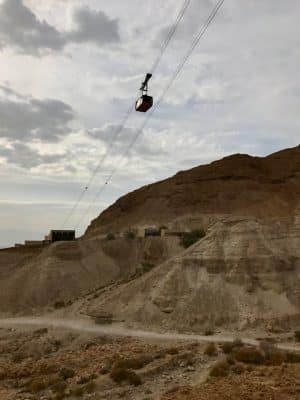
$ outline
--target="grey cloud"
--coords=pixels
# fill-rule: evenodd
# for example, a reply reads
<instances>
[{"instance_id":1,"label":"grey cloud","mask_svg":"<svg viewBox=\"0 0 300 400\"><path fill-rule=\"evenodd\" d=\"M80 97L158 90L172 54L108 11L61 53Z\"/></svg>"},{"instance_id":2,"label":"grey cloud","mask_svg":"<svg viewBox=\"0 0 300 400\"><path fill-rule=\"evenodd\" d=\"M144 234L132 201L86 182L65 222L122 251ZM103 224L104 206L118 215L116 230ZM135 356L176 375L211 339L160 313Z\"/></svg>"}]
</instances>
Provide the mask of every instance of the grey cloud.
<instances>
[{"instance_id":1,"label":"grey cloud","mask_svg":"<svg viewBox=\"0 0 300 400\"><path fill-rule=\"evenodd\" d=\"M44 164L49 164L57 162L64 158L64 155L59 154L47 155L43 155L28 146L18 142L12 144L11 148L0 148L0 157L3 157L7 163L16 165L20 167L29 169Z\"/></svg>"},{"instance_id":2,"label":"grey cloud","mask_svg":"<svg viewBox=\"0 0 300 400\"><path fill-rule=\"evenodd\" d=\"M43 141L54 142L58 140L62 136L71 132L69 125L74 119L74 110L68 105L60 100L50 99L40 100L32 98L23 98L19 96L18 100L6 98L0 98L0 118L1 122L0 129L0 137L5 137L10 139L25 140L39 139Z\"/></svg>"},{"instance_id":3,"label":"grey cloud","mask_svg":"<svg viewBox=\"0 0 300 400\"><path fill-rule=\"evenodd\" d=\"M0 42L2 47L9 46L17 47L21 51L28 54L39 54L42 49L60 50L65 45L66 41L62 34L53 27L44 21L39 21L30 9L23 4L22 0L7 0L0 6Z\"/></svg>"},{"instance_id":4,"label":"grey cloud","mask_svg":"<svg viewBox=\"0 0 300 400\"><path fill-rule=\"evenodd\" d=\"M36 56L40 56L49 52L62 50L66 45L74 43L83 43L90 42L100 46L111 43L120 41L118 20L112 20L102 12L93 11L87 8L77 10L74 15L74 18L77 28L72 31L61 32L49 24L45 21L40 21L34 13L23 2L23 0L5 0L0 7L0 49L9 46L17 48L22 53Z\"/></svg>"},{"instance_id":5,"label":"grey cloud","mask_svg":"<svg viewBox=\"0 0 300 400\"><path fill-rule=\"evenodd\" d=\"M68 41L76 43L91 42L95 44L100 46L104 45L108 43L119 42L120 38L118 26L118 21L110 19L102 12L94 12L87 8L83 8L76 11L74 15L74 19L77 25L77 29L67 35Z\"/></svg>"}]
</instances>

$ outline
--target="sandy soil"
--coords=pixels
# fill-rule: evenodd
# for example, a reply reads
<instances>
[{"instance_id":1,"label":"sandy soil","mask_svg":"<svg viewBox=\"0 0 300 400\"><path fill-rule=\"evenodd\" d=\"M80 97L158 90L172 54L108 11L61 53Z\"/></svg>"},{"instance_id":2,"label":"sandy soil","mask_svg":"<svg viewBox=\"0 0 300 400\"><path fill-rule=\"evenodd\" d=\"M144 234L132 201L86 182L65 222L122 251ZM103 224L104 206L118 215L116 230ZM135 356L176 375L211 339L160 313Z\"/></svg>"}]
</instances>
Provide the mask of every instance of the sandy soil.
<instances>
[{"instance_id":1,"label":"sandy soil","mask_svg":"<svg viewBox=\"0 0 300 400\"><path fill-rule=\"evenodd\" d=\"M30 318L26 319L2 320L0 324L0 400L26 400L99 399L114 400L120 398L127 400L216 400L223 399L237 400L242 398L249 400L297 400L300 392L300 364L283 363L277 367L262 365L246 365L242 368L232 368L226 377L214 378L209 377L211 368L225 357L221 344L216 344L213 354L207 355L207 342L230 340L221 336L205 337L190 335L164 334L127 330L119 326L96 326L86 320L69 320ZM120 361L132 366L128 370L138 381L127 380L115 382L112 373Z\"/></svg>"}]
</instances>

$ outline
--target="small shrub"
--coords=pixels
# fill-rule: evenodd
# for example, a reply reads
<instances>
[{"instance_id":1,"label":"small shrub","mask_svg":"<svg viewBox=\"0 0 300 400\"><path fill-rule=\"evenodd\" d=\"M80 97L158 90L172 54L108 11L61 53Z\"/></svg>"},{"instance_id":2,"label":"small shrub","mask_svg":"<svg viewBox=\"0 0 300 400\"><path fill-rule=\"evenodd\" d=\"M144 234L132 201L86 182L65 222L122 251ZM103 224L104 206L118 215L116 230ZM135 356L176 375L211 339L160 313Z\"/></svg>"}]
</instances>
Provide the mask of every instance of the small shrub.
<instances>
[{"instance_id":1,"label":"small shrub","mask_svg":"<svg viewBox=\"0 0 300 400\"><path fill-rule=\"evenodd\" d=\"M106 240L109 241L111 241L116 239L115 235L112 233L108 233L106 236Z\"/></svg>"},{"instance_id":2,"label":"small shrub","mask_svg":"<svg viewBox=\"0 0 300 400\"><path fill-rule=\"evenodd\" d=\"M300 342L300 330L298 330L294 332L295 340L298 342Z\"/></svg>"},{"instance_id":3,"label":"small shrub","mask_svg":"<svg viewBox=\"0 0 300 400\"><path fill-rule=\"evenodd\" d=\"M204 354L210 357L217 355L217 349L215 344L213 343L209 343L206 347L204 351Z\"/></svg>"},{"instance_id":4,"label":"small shrub","mask_svg":"<svg viewBox=\"0 0 300 400\"><path fill-rule=\"evenodd\" d=\"M244 364L240 363L235 363L237 364L234 364L231 368L232 371L236 374L240 375L244 373L245 372L245 368Z\"/></svg>"},{"instance_id":5,"label":"small shrub","mask_svg":"<svg viewBox=\"0 0 300 400\"><path fill-rule=\"evenodd\" d=\"M37 393L44 390L48 387L48 382L44 379L40 378L36 378L31 381L28 386L28 390L32 393Z\"/></svg>"},{"instance_id":6,"label":"small shrub","mask_svg":"<svg viewBox=\"0 0 300 400\"><path fill-rule=\"evenodd\" d=\"M138 277L143 275L144 274L148 272L154 268L154 264L149 263L147 262L143 262L136 270L134 276L134 277Z\"/></svg>"},{"instance_id":7,"label":"small shrub","mask_svg":"<svg viewBox=\"0 0 300 400\"><path fill-rule=\"evenodd\" d=\"M136 234L134 230L130 229L126 231L124 236L125 236L126 239L131 240L135 239L136 238Z\"/></svg>"},{"instance_id":8,"label":"small shrub","mask_svg":"<svg viewBox=\"0 0 300 400\"><path fill-rule=\"evenodd\" d=\"M67 387L67 384L65 382L61 381L56 383L52 386L53 393L54 392L57 394L64 394L65 391Z\"/></svg>"},{"instance_id":9,"label":"small shrub","mask_svg":"<svg viewBox=\"0 0 300 400\"><path fill-rule=\"evenodd\" d=\"M265 358L261 350L257 349L253 347L242 347L235 352L235 357L237 361L243 362L247 364L253 364L260 365L264 363L265 359Z\"/></svg>"},{"instance_id":10,"label":"small shrub","mask_svg":"<svg viewBox=\"0 0 300 400\"><path fill-rule=\"evenodd\" d=\"M65 380L72 378L75 376L75 371L73 369L67 368L62 368L59 373L60 377Z\"/></svg>"},{"instance_id":11,"label":"small shrub","mask_svg":"<svg viewBox=\"0 0 300 400\"><path fill-rule=\"evenodd\" d=\"M141 384L142 382L140 377L133 371L118 367L113 367L113 368L110 374L111 379L115 382L120 384L121 383L125 381L126 381L130 384L137 386Z\"/></svg>"},{"instance_id":12,"label":"small shrub","mask_svg":"<svg viewBox=\"0 0 300 400\"><path fill-rule=\"evenodd\" d=\"M54 304L54 308L57 309L64 308L65 306L65 302L63 301L56 301Z\"/></svg>"},{"instance_id":13,"label":"small shrub","mask_svg":"<svg viewBox=\"0 0 300 400\"><path fill-rule=\"evenodd\" d=\"M179 350L175 347L171 347L171 348L166 349L165 354L174 355L175 355L179 354Z\"/></svg>"},{"instance_id":14,"label":"small shrub","mask_svg":"<svg viewBox=\"0 0 300 400\"><path fill-rule=\"evenodd\" d=\"M94 392L96 388L96 385L94 381L93 380L89 382L85 385L84 384L83 390L84 388L84 393L88 393L90 394Z\"/></svg>"},{"instance_id":15,"label":"small shrub","mask_svg":"<svg viewBox=\"0 0 300 400\"><path fill-rule=\"evenodd\" d=\"M134 370L143 368L145 366L151 362L152 360L150 357L146 356L142 356L138 358L124 359L117 360L114 364L113 368L128 369L134 369Z\"/></svg>"},{"instance_id":16,"label":"small shrub","mask_svg":"<svg viewBox=\"0 0 300 400\"><path fill-rule=\"evenodd\" d=\"M206 328L204 332L205 337L206 336L210 336L214 335L214 329L212 328Z\"/></svg>"},{"instance_id":17,"label":"small shrub","mask_svg":"<svg viewBox=\"0 0 300 400\"><path fill-rule=\"evenodd\" d=\"M190 232L185 232L182 237L181 240L181 245L185 248L187 248L194 244L198 241L205 236L205 234L204 230L200 229L198 230L194 230Z\"/></svg>"},{"instance_id":18,"label":"small shrub","mask_svg":"<svg viewBox=\"0 0 300 400\"><path fill-rule=\"evenodd\" d=\"M210 376L215 377L224 377L228 375L230 370L229 365L226 360L222 360L218 362L211 368L210 372Z\"/></svg>"},{"instance_id":19,"label":"small shrub","mask_svg":"<svg viewBox=\"0 0 300 400\"><path fill-rule=\"evenodd\" d=\"M141 377L133 371L127 371L127 379L128 383L132 385L137 386L141 385L142 383Z\"/></svg>"},{"instance_id":20,"label":"small shrub","mask_svg":"<svg viewBox=\"0 0 300 400\"><path fill-rule=\"evenodd\" d=\"M235 363L235 359L233 355L229 354L226 356L226 361L227 361L229 365L234 365Z\"/></svg>"},{"instance_id":21,"label":"small shrub","mask_svg":"<svg viewBox=\"0 0 300 400\"><path fill-rule=\"evenodd\" d=\"M285 355L285 359L287 363L300 363L300 353L287 352Z\"/></svg>"},{"instance_id":22,"label":"small shrub","mask_svg":"<svg viewBox=\"0 0 300 400\"><path fill-rule=\"evenodd\" d=\"M225 355L226 354L230 354L235 350L244 346L243 342L239 339L237 339L231 342L226 342L221 345L221 348Z\"/></svg>"}]
</instances>

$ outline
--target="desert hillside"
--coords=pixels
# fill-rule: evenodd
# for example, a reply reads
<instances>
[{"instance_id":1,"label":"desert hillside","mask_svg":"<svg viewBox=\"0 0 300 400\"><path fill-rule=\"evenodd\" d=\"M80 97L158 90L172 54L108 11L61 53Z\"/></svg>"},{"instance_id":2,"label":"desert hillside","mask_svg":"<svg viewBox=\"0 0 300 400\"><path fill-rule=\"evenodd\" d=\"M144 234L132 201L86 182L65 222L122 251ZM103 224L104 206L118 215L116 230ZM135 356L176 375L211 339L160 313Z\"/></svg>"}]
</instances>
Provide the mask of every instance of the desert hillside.
<instances>
[{"instance_id":1,"label":"desert hillside","mask_svg":"<svg viewBox=\"0 0 300 400\"><path fill-rule=\"evenodd\" d=\"M130 325L139 325L147 328L186 331L199 333L207 329L226 329L230 331L256 329L285 331L300 324L300 146L279 152L264 158L236 155L180 173L169 179L140 189L123 197L101 214L89 227L85 236L74 242L59 242L37 250L15 249L0 251L0 313L7 315L52 312L57 304L64 309L65 314L107 314ZM117 233L131 227L165 224L173 230L203 229L207 236L185 250L177 236L149 237L117 237L110 240L102 233Z\"/></svg>"},{"instance_id":2,"label":"desert hillside","mask_svg":"<svg viewBox=\"0 0 300 400\"><path fill-rule=\"evenodd\" d=\"M188 224L189 217L213 217L217 215L224 214L260 217L281 217L294 215L300 207L300 146L281 151L264 158L254 157L239 154L233 155L207 165L197 167L190 170L177 173L174 177L165 180L142 188L124 196L95 219L87 229L86 236L90 237L98 234L117 231L136 226L155 224L159 226L163 224L174 224L181 219Z\"/></svg>"}]
</instances>

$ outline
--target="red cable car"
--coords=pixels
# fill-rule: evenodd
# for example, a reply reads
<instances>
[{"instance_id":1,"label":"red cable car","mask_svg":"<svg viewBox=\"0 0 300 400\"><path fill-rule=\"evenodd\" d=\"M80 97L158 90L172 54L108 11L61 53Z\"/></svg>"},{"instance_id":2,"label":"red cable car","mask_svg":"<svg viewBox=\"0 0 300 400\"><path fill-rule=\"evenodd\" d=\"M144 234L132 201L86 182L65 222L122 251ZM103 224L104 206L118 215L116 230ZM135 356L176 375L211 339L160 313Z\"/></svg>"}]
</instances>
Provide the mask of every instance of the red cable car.
<instances>
[{"instance_id":1,"label":"red cable car","mask_svg":"<svg viewBox=\"0 0 300 400\"><path fill-rule=\"evenodd\" d=\"M141 112L147 112L153 105L153 97L152 97L147 94L148 90L148 83L152 76L152 74L151 73L147 73L146 77L140 89L141 91L141 97L138 98L136 102L135 107L136 111Z\"/></svg>"}]
</instances>

